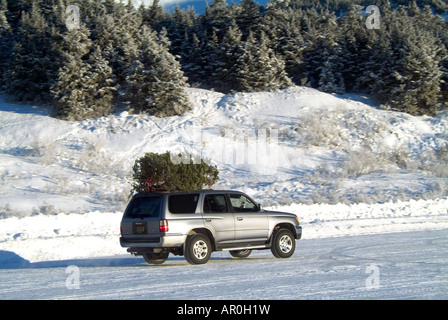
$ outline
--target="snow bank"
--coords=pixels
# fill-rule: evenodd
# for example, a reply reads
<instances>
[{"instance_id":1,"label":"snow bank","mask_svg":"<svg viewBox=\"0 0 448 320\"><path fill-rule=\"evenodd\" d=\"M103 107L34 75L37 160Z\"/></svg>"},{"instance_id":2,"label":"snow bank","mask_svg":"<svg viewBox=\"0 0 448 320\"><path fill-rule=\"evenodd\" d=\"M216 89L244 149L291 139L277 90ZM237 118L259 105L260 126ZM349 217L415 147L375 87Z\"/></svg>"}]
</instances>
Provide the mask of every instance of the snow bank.
<instances>
[{"instance_id":1,"label":"snow bank","mask_svg":"<svg viewBox=\"0 0 448 320\"><path fill-rule=\"evenodd\" d=\"M320 238L336 236L371 234L409 231L424 230L431 229L431 230L448 228L448 199L440 199L436 200L420 200L398 201L376 204L338 204L334 205L324 204L305 205L301 204L293 204L289 206L272 207L271 210L285 211L292 212L298 216L306 231L304 231L307 238Z\"/></svg>"},{"instance_id":2,"label":"snow bank","mask_svg":"<svg viewBox=\"0 0 448 320\"><path fill-rule=\"evenodd\" d=\"M39 215L21 218L16 217L0 220L0 250L11 251L32 262L38 261L57 260L103 256L127 253L119 244L119 229L121 217L121 213L111 213L92 212L84 214L73 214Z\"/></svg>"},{"instance_id":3,"label":"snow bank","mask_svg":"<svg viewBox=\"0 0 448 320\"><path fill-rule=\"evenodd\" d=\"M0 225L0 250L10 251L31 262L53 260L61 260L108 256L125 254L126 250L119 245L119 228L122 212L116 212L112 213L91 212L84 214L72 214L40 215L22 218L15 217L1 220ZM334 205L322 204L309 205L297 204L267 208L268 209L295 213L300 219L303 229L303 238L308 239L341 236L399 232L407 231L448 229L448 199L438 200L398 201L380 204L355 204L351 205L339 204Z\"/></svg>"}]
</instances>

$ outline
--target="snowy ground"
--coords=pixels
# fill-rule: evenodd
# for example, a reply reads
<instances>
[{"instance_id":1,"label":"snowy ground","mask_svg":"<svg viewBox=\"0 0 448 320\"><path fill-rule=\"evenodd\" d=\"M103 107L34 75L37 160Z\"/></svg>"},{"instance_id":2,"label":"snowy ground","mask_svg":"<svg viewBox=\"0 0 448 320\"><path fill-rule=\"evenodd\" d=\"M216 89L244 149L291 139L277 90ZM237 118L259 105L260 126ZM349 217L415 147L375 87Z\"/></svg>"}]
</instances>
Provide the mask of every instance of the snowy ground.
<instances>
[{"instance_id":1,"label":"snowy ground","mask_svg":"<svg viewBox=\"0 0 448 320\"><path fill-rule=\"evenodd\" d=\"M244 285L234 298L356 298L355 294L362 298L447 298L446 267L446 232L448 224L448 115L444 111L434 118L413 116L377 108L365 97L355 95L338 97L307 88L294 87L279 92L226 95L199 89L188 89L194 110L182 116L161 119L124 112L106 117L78 122L66 122L51 118L49 109L0 102L0 298L69 298L72 293L74 298L158 298L165 294L173 298L183 298L184 291L165 291L150 293L145 285L133 293L130 288L142 274L142 259L122 258L126 251L118 245L119 222L130 191L131 169L135 159L146 152L187 151L205 156L220 169L220 180L214 189L237 189L248 193L266 208L296 213L305 232L293 259L281 261L272 258L269 252L258 252L247 262L230 261L225 253L217 253L209 266L197 268L206 276L221 271L230 273L230 287L241 281ZM95 292L86 281L83 290L67 293L59 277L66 277L65 268L70 261L82 267L82 274L101 288ZM281 280L282 272L268 271L279 284L266 295L261 277L257 279L251 292L247 269L266 274L273 263L286 270L285 280ZM381 291L363 291L366 263L379 263L381 275ZM200 297L212 298L218 292L230 298L230 294L219 280L208 279L204 285L193 286ZM129 288L106 295L106 277L130 283ZM167 266L184 275L191 270L184 260L176 257L169 260ZM143 271L151 279L170 277L163 267ZM289 274L294 283L304 281L305 288L300 294L295 286L287 286ZM347 265L337 263L354 252L358 260ZM418 290L408 279L414 279L425 288L436 288L426 293ZM170 287L178 287L179 279L169 278ZM340 272L342 289L335 289ZM317 284L301 278L302 271ZM198 282L199 278L186 278L189 284ZM420 240L417 245L412 238L415 231ZM348 280L351 276L359 280L356 285ZM325 283L332 287L327 290L319 289ZM223 290L210 290L213 285ZM37 290L47 286L52 290ZM131 271L129 277L122 271ZM370 261L370 255L378 256Z\"/></svg>"},{"instance_id":2,"label":"snowy ground","mask_svg":"<svg viewBox=\"0 0 448 320\"><path fill-rule=\"evenodd\" d=\"M126 249L119 247L119 228L122 212L107 213L98 211L81 214L38 215L20 218L16 217L0 220L0 250L13 252L29 262L56 260L77 259L118 255L126 253ZM448 200L438 200L400 201L381 204L361 204L351 205L339 204L333 205L319 204L311 205L295 204L288 206L265 208L295 213L300 219L305 239L310 239L351 235L377 234L410 231L448 229ZM7 265L0 252L0 267Z\"/></svg>"},{"instance_id":3,"label":"snowy ground","mask_svg":"<svg viewBox=\"0 0 448 320\"><path fill-rule=\"evenodd\" d=\"M0 271L0 299L156 299L165 300L176 299L195 300L216 299L220 300L241 299L398 299L448 299L448 229L434 231L423 231L299 240L295 255L288 259L275 259L269 251L256 251L246 260L234 259L226 252L213 253L211 260L205 265L192 266L180 257L172 257L162 266L148 266L142 259L128 256L119 256L97 259L82 259L40 262L23 265L26 269L7 269ZM78 266L76 272L66 266ZM74 281L74 275L79 282ZM74 288L79 283L79 289Z\"/></svg>"}]
</instances>

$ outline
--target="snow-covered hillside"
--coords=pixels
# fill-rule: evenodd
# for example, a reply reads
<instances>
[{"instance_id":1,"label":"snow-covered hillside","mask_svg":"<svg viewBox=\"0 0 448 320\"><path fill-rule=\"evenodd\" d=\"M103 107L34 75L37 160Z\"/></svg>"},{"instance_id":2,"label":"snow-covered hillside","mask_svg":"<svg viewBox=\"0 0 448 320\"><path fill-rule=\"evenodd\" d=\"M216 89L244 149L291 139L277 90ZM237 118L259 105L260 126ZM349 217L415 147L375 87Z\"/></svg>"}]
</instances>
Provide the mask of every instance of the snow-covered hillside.
<instances>
[{"instance_id":1,"label":"snow-covered hillside","mask_svg":"<svg viewBox=\"0 0 448 320\"><path fill-rule=\"evenodd\" d=\"M197 89L188 90L194 110L182 116L161 119L144 115L129 115L126 111L112 116L78 122L66 122L49 117L49 110L25 105L16 105L0 102L0 212L4 217L39 213L105 211L121 210L129 195L132 166L136 158L147 152L188 151L205 156L219 166L221 180L214 188L236 188L248 192L265 205L283 205L293 203L348 203L384 201L415 198L439 198L447 195L448 159L448 114L441 114L437 118L414 117L401 113L381 110L364 103L332 96L309 88L295 87L276 93L249 93L228 95ZM267 152L258 156L251 165L246 154L253 152L251 141L255 139L265 144ZM277 142L270 137L271 132L277 135ZM245 159L235 158L245 154Z\"/></svg>"},{"instance_id":2,"label":"snow-covered hillside","mask_svg":"<svg viewBox=\"0 0 448 320\"><path fill-rule=\"evenodd\" d=\"M446 227L448 212L448 114L442 113L434 118L413 116L377 108L365 97L352 95L343 97L326 94L310 88L292 87L280 92L244 93L229 95L198 89L189 89L188 93L193 106L192 111L181 116L160 119L145 115L133 115L123 112L110 116L78 122L66 122L50 117L50 109L0 102L0 244L0 250L13 251L31 261L112 254L122 251L117 242L120 215L128 199L134 160L146 152L186 151L206 157L220 169L220 179L214 189L237 189L246 192L268 208L273 207L296 213L305 225L305 238Z\"/></svg>"}]
</instances>

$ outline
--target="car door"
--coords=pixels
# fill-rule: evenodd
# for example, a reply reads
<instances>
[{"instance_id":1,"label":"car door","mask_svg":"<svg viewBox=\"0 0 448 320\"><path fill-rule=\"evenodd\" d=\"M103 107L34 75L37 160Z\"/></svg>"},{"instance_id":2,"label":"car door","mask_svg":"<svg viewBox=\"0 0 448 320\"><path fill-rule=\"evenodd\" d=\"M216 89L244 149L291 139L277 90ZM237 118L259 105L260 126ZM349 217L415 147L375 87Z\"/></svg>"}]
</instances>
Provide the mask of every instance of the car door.
<instances>
[{"instance_id":1,"label":"car door","mask_svg":"<svg viewBox=\"0 0 448 320\"><path fill-rule=\"evenodd\" d=\"M214 232L215 244L218 246L224 246L227 244L234 242L235 234L235 225L234 216L229 207L225 193L221 194L205 194L203 204L203 218L205 226Z\"/></svg>"},{"instance_id":2,"label":"car door","mask_svg":"<svg viewBox=\"0 0 448 320\"><path fill-rule=\"evenodd\" d=\"M269 224L267 214L259 210L259 206L255 202L245 195L240 193L230 193L228 195L235 219L235 242L260 241L265 241L268 239L269 231Z\"/></svg>"}]
</instances>

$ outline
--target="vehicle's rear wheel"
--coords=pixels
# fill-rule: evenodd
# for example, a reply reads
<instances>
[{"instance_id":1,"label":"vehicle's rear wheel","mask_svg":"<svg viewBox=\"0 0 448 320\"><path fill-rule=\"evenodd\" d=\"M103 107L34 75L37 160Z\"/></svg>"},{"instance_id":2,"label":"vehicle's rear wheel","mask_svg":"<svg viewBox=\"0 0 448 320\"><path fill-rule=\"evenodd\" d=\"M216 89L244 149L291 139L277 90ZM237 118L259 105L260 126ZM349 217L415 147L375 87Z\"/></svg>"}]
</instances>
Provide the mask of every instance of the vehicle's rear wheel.
<instances>
[{"instance_id":1,"label":"vehicle's rear wheel","mask_svg":"<svg viewBox=\"0 0 448 320\"><path fill-rule=\"evenodd\" d=\"M185 244L184 255L188 263L193 264L203 264L207 263L210 258L212 251L212 246L210 241L208 237L201 233L197 233L188 237Z\"/></svg>"},{"instance_id":2,"label":"vehicle's rear wheel","mask_svg":"<svg viewBox=\"0 0 448 320\"><path fill-rule=\"evenodd\" d=\"M229 251L232 256L234 257L241 258L245 258L249 256L251 254L252 250L248 249L244 250L233 250Z\"/></svg>"},{"instance_id":3,"label":"vehicle's rear wheel","mask_svg":"<svg viewBox=\"0 0 448 320\"><path fill-rule=\"evenodd\" d=\"M280 258L288 258L292 256L295 250L295 239L293 234L290 230L286 229L280 229L272 236L274 237L272 242L271 251L275 257Z\"/></svg>"},{"instance_id":4,"label":"vehicle's rear wheel","mask_svg":"<svg viewBox=\"0 0 448 320\"><path fill-rule=\"evenodd\" d=\"M164 251L157 253L145 253L144 252L143 257L147 263L152 264L163 264L167 259L169 255L169 252L162 252Z\"/></svg>"}]
</instances>

